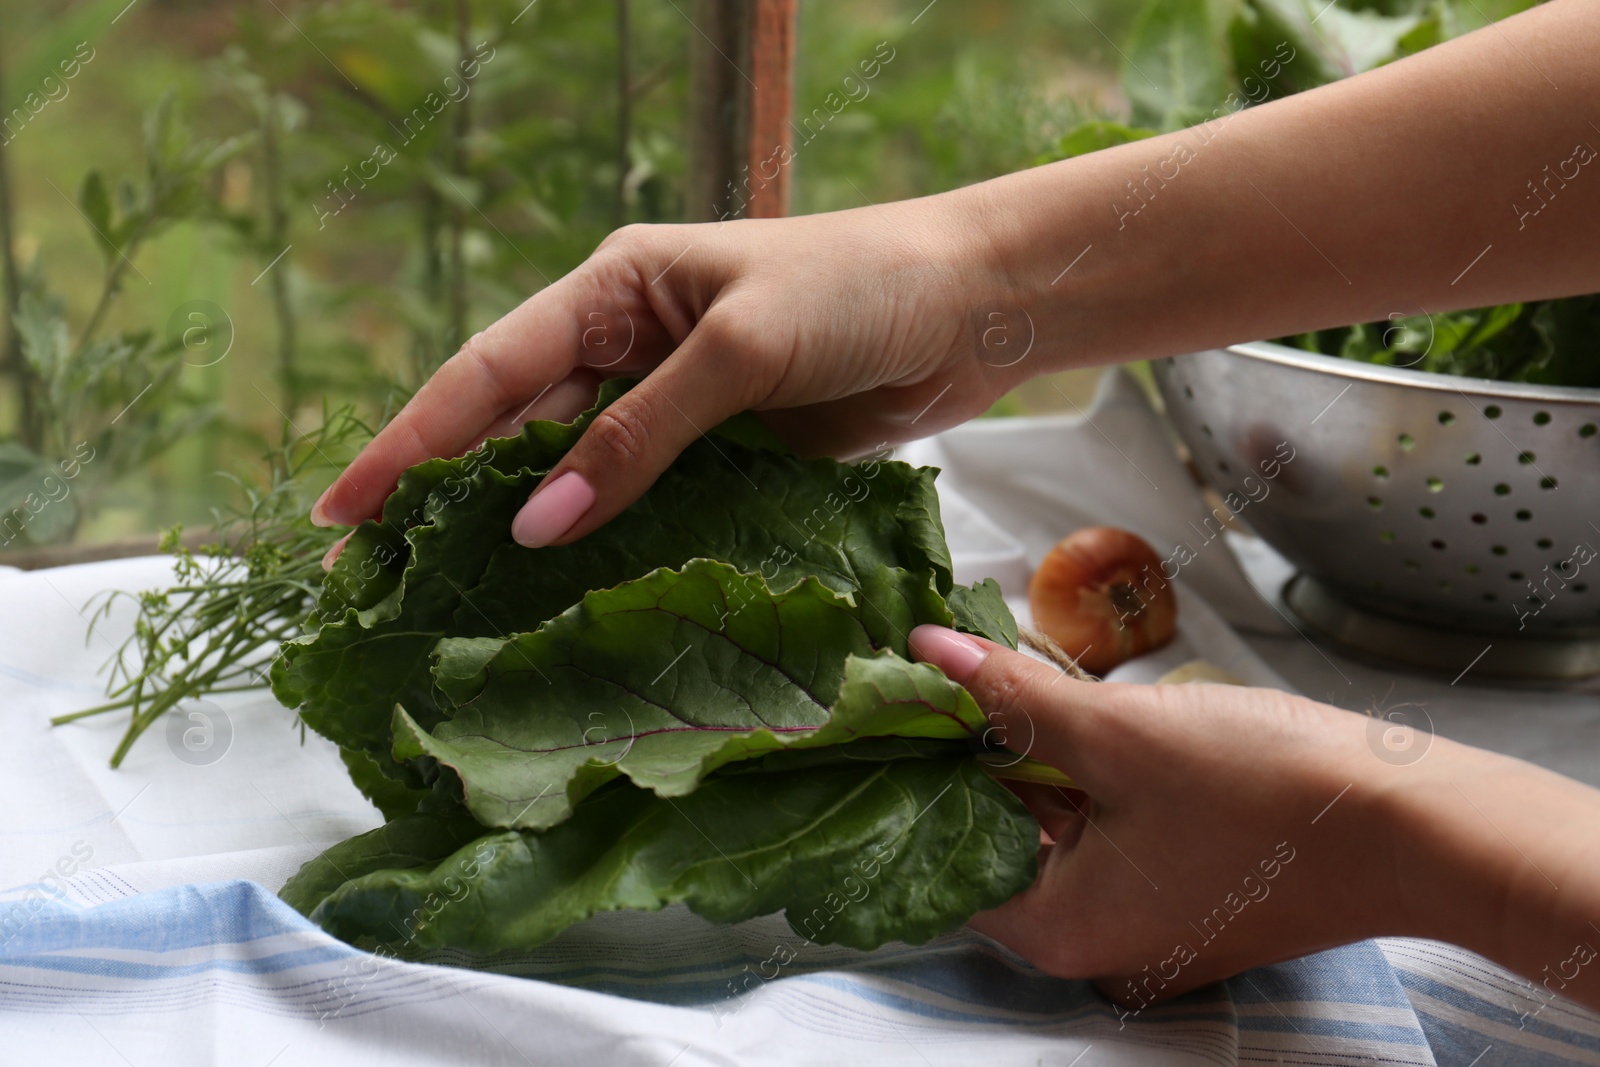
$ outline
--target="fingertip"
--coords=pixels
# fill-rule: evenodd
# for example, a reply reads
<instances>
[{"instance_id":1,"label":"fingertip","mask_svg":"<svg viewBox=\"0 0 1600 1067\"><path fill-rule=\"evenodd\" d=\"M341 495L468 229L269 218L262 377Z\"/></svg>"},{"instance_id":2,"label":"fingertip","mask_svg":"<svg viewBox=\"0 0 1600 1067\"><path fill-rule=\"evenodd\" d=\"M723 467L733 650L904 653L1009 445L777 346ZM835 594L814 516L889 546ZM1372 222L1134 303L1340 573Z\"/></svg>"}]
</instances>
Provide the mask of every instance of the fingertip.
<instances>
[{"instance_id":1,"label":"fingertip","mask_svg":"<svg viewBox=\"0 0 1600 1067\"><path fill-rule=\"evenodd\" d=\"M354 531L351 531L338 539L327 551L321 561L321 565L324 572L330 571L334 562L341 553Z\"/></svg>"},{"instance_id":2,"label":"fingertip","mask_svg":"<svg viewBox=\"0 0 1600 1067\"><path fill-rule=\"evenodd\" d=\"M913 629L908 638L909 648L915 658L938 667L952 680L960 684L966 683L992 651L966 635L946 627L925 623Z\"/></svg>"},{"instance_id":3,"label":"fingertip","mask_svg":"<svg viewBox=\"0 0 1600 1067\"><path fill-rule=\"evenodd\" d=\"M513 519L511 531L513 539L526 548L538 548L550 545L574 527L593 507L597 494L592 484L578 471L567 471L538 489Z\"/></svg>"},{"instance_id":4,"label":"fingertip","mask_svg":"<svg viewBox=\"0 0 1600 1067\"><path fill-rule=\"evenodd\" d=\"M311 507L309 517L311 523L315 526L324 528L337 525L336 521L329 516L326 509L328 498L334 488L330 485L319 497Z\"/></svg>"},{"instance_id":5,"label":"fingertip","mask_svg":"<svg viewBox=\"0 0 1600 1067\"><path fill-rule=\"evenodd\" d=\"M356 526L372 516L371 512L362 509L360 487L350 482L347 469L322 494L312 506L309 513L309 520L315 526L326 528L336 526Z\"/></svg>"},{"instance_id":6,"label":"fingertip","mask_svg":"<svg viewBox=\"0 0 1600 1067\"><path fill-rule=\"evenodd\" d=\"M1099 783L1085 780L1084 761L1075 737L1068 689L1057 686L1073 680L1057 668L1028 655L978 637L935 626L919 626L910 637L913 656L940 667L950 679L965 688L992 725L984 734L985 742L1040 761L1070 774L1085 789L1094 793Z\"/></svg>"}]
</instances>

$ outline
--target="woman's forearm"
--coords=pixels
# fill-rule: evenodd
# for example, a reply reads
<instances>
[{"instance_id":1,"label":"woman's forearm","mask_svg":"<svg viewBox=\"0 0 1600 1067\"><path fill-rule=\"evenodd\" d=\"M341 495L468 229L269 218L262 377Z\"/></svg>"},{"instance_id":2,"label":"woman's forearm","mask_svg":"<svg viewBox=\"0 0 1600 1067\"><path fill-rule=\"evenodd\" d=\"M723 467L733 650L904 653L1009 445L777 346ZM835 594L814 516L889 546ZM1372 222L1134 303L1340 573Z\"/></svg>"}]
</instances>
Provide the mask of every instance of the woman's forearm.
<instances>
[{"instance_id":1,"label":"woman's forearm","mask_svg":"<svg viewBox=\"0 0 1600 1067\"><path fill-rule=\"evenodd\" d=\"M1193 128L1000 178L952 194L963 217L986 238L994 288L1032 316L1045 358L1038 369L1150 357L1356 322L1600 290L1600 48L1600 7L1590 0L1558 0L1373 72L1261 106L1220 115Z\"/></svg>"},{"instance_id":2,"label":"woman's forearm","mask_svg":"<svg viewBox=\"0 0 1600 1067\"><path fill-rule=\"evenodd\" d=\"M1436 739L1426 757L1413 766L1385 770L1390 786L1376 807L1378 818L1398 831L1394 834L1396 891L1405 918L1388 928L1460 944L1525 976L1532 984L1529 1012L1557 994L1600 1009L1600 792L1524 762Z\"/></svg>"}]
</instances>

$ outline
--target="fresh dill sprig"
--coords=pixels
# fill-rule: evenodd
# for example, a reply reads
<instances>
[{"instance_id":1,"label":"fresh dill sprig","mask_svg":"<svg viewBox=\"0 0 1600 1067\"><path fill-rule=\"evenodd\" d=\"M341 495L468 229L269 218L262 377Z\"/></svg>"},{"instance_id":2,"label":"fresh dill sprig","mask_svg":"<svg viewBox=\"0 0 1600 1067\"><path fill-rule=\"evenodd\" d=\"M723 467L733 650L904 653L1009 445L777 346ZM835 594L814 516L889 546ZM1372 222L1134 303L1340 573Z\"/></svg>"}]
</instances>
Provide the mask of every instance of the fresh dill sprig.
<instances>
[{"instance_id":1,"label":"fresh dill sprig","mask_svg":"<svg viewBox=\"0 0 1600 1067\"><path fill-rule=\"evenodd\" d=\"M280 642L297 634L322 585L321 559L340 533L310 524L309 505L347 456L372 436L372 430L347 407L325 412L320 429L290 439L268 454L265 484L225 474L239 489L243 503L225 511L213 509L217 539L192 551L181 542L181 525L166 531L159 547L173 554L175 583L165 589L107 593L90 623L107 617L119 598L135 599L139 611L131 634L108 662L107 703L51 719L53 726L125 709L131 713L127 729L110 762L117 768L144 731L187 700L266 686L265 668Z\"/></svg>"}]
</instances>

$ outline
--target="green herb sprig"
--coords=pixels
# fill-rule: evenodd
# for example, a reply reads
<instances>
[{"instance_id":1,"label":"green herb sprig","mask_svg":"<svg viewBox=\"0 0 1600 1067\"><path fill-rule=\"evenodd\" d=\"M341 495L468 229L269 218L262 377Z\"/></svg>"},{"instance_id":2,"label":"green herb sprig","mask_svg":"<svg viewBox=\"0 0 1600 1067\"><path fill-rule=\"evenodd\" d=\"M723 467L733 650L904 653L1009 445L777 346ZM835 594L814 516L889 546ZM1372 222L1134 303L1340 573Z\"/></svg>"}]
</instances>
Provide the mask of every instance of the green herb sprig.
<instances>
[{"instance_id":1,"label":"green herb sprig","mask_svg":"<svg viewBox=\"0 0 1600 1067\"><path fill-rule=\"evenodd\" d=\"M282 641L297 633L322 584L321 560L339 533L310 524L309 505L344 458L372 436L372 430L348 407L324 412L322 426L310 433L298 434L267 455L267 477L257 482L229 475L240 491L242 504L227 511L214 510L217 540L192 550L181 542L181 525L166 531L160 549L173 554L176 582L166 588L135 593L115 591L101 599L90 626L108 617L119 599L135 599L139 608L133 631L108 662L107 703L51 719L54 726L125 709L131 713L128 726L110 761L117 768L145 730L187 700L266 686L265 664Z\"/></svg>"}]
</instances>

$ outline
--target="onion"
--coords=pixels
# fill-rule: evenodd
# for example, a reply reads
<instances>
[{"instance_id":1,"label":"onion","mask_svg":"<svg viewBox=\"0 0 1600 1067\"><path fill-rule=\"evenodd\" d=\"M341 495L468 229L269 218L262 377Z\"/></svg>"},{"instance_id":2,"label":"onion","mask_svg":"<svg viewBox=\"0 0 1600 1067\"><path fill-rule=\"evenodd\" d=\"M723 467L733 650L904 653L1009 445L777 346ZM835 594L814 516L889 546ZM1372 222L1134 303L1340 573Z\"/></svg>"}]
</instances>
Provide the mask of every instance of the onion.
<instances>
[{"instance_id":1,"label":"onion","mask_svg":"<svg viewBox=\"0 0 1600 1067\"><path fill-rule=\"evenodd\" d=\"M1162 569L1162 558L1142 539L1129 531L1108 527L1089 527L1075 532L1052 548L1030 580L1029 597L1035 626L1049 636L1088 671L1100 675L1133 658L1168 644L1176 630L1176 596Z\"/></svg>"}]
</instances>

